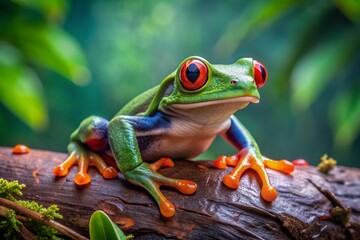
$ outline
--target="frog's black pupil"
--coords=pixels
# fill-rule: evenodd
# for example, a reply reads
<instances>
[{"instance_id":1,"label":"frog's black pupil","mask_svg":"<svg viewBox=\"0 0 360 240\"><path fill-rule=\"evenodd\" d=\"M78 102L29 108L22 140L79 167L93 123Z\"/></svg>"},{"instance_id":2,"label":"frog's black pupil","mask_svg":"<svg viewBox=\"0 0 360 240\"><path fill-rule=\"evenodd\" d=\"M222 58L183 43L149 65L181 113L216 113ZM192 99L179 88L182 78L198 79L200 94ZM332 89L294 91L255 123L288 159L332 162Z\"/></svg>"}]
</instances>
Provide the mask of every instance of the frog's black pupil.
<instances>
[{"instance_id":1,"label":"frog's black pupil","mask_svg":"<svg viewBox=\"0 0 360 240\"><path fill-rule=\"evenodd\" d=\"M198 68L196 64L192 63L187 67L186 72L186 76L190 82L194 83L198 78L200 74L199 68Z\"/></svg>"},{"instance_id":2,"label":"frog's black pupil","mask_svg":"<svg viewBox=\"0 0 360 240\"><path fill-rule=\"evenodd\" d=\"M260 65L261 73L263 82L266 78L266 71L263 66Z\"/></svg>"}]
</instances>

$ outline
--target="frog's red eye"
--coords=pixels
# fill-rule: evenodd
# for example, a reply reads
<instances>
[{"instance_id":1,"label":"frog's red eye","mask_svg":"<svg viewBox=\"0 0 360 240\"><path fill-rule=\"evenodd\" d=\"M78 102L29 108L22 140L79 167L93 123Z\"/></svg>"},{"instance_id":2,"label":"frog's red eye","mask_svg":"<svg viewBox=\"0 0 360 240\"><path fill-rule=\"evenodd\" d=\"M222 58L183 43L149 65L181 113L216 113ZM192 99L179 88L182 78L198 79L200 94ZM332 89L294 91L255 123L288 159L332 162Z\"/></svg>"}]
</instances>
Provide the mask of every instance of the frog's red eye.
<instances>
[{"instance_id":1,"label":"frog's red eye","mask_svg":"<svg viewBox=\"0 0 360 240\"><path fill-rule=\"evenodd\" d=\"M258 88L262 87L266 82L268 74L266 69L264 65L263 64L259 62L254 60L253 62L254 68L254 79L256 84Z\"/></svg>"},{"instance_id":2,"label":"frog's red eye","mask_svg":"<svg viewBox=\"0 0 360 240\"><path fill-rule=\"evenodd\" d=\"M201 61L197 59L191 59L187 61L181 66L180 73L180 81L183 87L188 90L196 90L204 86L207 81L208 77L208 70L206 64Z\"/></svg>"}]
</instances>

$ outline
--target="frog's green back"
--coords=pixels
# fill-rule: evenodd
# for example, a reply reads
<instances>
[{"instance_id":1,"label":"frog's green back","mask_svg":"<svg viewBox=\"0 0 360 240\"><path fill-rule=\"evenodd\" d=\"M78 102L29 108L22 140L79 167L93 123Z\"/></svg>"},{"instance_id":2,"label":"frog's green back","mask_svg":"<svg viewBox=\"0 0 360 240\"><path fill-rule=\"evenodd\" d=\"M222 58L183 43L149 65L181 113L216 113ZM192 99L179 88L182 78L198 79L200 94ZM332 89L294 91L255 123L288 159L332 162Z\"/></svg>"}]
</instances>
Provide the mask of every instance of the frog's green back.
<instances>
[{"instance_id":1,"label":"frog's green back","mask_svg":"<svg viewBox=\"0 0 360 240\"><path fill-rule=\"evenodd\" d=\"M141 114L147 111L148 108L151 102L155 95L158 91L160 85L157 86L152 88L135 97L122 108L115 116L123 115L127 115L132 116Z\"/></svg>"},{"instance_id":2,"label":"frog's green back","mask_svg":"<svg viewBox=\"0 0 360 240\"><path fill-rule=\"evenodd\" d=\"M136 115L149 116L156 111L160 102L162 98L170 93L172 89L175 74L175 70L174 72L167 76L161 83L161 84L146 91L136 97L124 106L115 116L123 115L127 115L132 116Z\"/></svg>"}]
</instances>

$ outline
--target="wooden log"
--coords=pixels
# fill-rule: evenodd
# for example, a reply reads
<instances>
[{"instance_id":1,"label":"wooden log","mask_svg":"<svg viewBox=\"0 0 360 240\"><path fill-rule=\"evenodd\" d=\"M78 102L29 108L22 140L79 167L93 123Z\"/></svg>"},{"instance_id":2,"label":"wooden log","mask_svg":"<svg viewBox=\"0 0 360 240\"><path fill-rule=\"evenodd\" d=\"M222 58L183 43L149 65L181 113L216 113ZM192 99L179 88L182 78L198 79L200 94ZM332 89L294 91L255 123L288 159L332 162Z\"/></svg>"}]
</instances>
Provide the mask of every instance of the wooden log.
<instances>
[{"instance_id":1,"label":"wooden log","mask_svg":"<svg viewBox=\"0 0 360 240\"><path fill-rule=\"evenodd\" d=\"M250 170L242 177L239 189L231 190L221 183L222 177L232 169L222 170L215 169L209 161L194 162L188 161L175 161L175 167L159 170L162 174L176 178L192 180L198 184L198 191L189 197L169 188L164 188L163 192L176 207L176 214L172 219L166 219L161 216L156 204L149 194L142 189L129 183L119 173L119 179L105 180L93 168L88 171L93 180L89 186L78 188L72 180L76 172L75 166L66 177L55 178L52 173L53 167L63 161L67 154L36 150L24 155L14 155L10 148L0 148L0 177L9 180L16 180L26 184L23 198L40 202L45 206L57 203L64 218L61 223L87 236L89 218L94 211L100 209L106 212L123 230L127 234L133 234L136 239L289 239L360 239L360 169L337 166L328 176L321 173L314 167L297 167L291 176L267 169L270 179L280 195L272 204L261 200L258 176ZM343 226L330 217L330 211L338 204L351 207L350 225ZM336 195L336 201L328 195L332 192Z\"/></svg>"}]
</instances>

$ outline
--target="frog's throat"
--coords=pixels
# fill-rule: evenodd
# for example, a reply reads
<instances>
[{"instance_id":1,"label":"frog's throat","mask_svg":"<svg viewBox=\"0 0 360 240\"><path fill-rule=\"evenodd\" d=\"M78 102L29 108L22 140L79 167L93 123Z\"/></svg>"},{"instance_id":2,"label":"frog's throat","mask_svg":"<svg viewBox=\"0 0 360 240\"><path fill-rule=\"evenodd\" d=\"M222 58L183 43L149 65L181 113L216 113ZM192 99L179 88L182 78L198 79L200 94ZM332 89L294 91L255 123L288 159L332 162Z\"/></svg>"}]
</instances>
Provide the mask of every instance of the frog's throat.
<instances>
[{"instance_id":1,"label":"frog's throat","mask_svg":"<svg viewBox=\"0 0 360 240\"><path fill-rule=\"evenodd\" d=\"M244 96L242 97L238 97L226 99L213 100L195 103L188 103L174 104L170 105L174 108L181 110L185 110L197 108L204 107L212 105L222 104L229 103L242 103L247 105L247 104L251 102L256 103L260 102L259 101L259 99L255 97L249 96Z\"/></svg>"}]
</instances>

